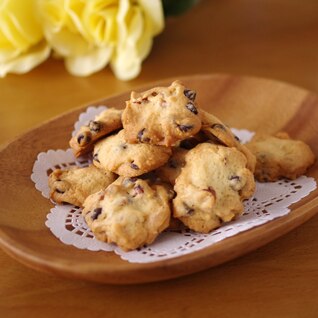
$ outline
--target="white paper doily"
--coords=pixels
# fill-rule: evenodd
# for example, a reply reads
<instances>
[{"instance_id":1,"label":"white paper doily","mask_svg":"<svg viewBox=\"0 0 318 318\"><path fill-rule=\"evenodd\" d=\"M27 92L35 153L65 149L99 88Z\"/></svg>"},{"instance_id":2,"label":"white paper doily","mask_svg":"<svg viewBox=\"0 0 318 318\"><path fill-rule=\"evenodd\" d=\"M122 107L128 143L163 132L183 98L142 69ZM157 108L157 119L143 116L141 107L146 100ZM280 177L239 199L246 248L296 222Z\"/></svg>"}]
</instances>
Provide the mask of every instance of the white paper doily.
<instances>
[{"instance_id":1,"label":"white paper doily","mask_svg":"<svg viewBox=\"0 0 318 318\"><path fill-rule=\"evenodd\" d=\"M257 183L255 195L244 203L245 209L243 215L238 219L228 223L208 234L195 233L187 229L181 230L167 230L159 235L154 243L134 251L124 252L115 245L98 241L87 227L81 213L81 209L72 205L57 205L48 212L46 225L57 238L67 245L72 245L78 248L94 251L113 251L123 259L130 262L141 263L153 262L180 256L202 249L226 238L260 225L289 213L291 204L300 200L316 189L316 181L312 178L303 176L294 181L282 180L271 183ZM66 150L50 150L45 153L40 153L34 165L31 178L35 184L36 189L40 191L44 197L49 198L48 175L56 168L67 168L75 165L80 166L86 166L90 163L90 159L86 158L75 159L70 149ZM75 125L75 130L106 108L103 106L98 108L89 107L85 113L81 114L79 120ZM232 129L234 133L244 142L250 140L254 133L247 130Z\"/></svg>"}]
</instances>

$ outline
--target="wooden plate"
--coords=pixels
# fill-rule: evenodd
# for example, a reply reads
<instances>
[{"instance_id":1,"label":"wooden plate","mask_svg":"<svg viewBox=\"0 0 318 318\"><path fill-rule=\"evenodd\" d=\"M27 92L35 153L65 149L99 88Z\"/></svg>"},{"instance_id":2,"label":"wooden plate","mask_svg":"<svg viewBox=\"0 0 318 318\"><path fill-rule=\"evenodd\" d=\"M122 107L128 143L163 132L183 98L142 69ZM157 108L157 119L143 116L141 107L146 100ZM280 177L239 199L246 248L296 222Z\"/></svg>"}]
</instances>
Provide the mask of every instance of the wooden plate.
<instances>
[{"instance_id":1,"label":"wooden plate","mask_svg":"<svg viewBox=\"0 0 318 318\"><path fill-rule=\"evenodd\" d=\"M45 226L46 215L52 206L35 188L30 178L32 167L38 153L50 149L67 149L69 137L79 113L85 109L86 105L50 121L30 131L1 150L0 155L0 245L9 254L26 265L36 269L64 276L100 282L119 284L140 283L168 279L196 272L225 262L256 249L293 229L309 219L318 211L318 190L291 206L292 210L288 215L224 240L212 246L185 256L148 264L133 264L122 260L112 252L92 252L65 245L58 240ZM198 94L198 103L203 108L217 115L229 125L238 128L246 128L250 130L271 133L282 130L286 131L294 138L305 140L318 155L318 130L316 126L318 119L318 100L317 96L303 89L272 80L224 75L200 75L182 78L186 85L196 90ZM94 105L105 104L111 107L122 108L129 95L128 93L92 103ZM316 164L307 174L318 180L318 165ZM153 84L146 87L170 83L172 79Z\"/></svg>"}]
</instances>

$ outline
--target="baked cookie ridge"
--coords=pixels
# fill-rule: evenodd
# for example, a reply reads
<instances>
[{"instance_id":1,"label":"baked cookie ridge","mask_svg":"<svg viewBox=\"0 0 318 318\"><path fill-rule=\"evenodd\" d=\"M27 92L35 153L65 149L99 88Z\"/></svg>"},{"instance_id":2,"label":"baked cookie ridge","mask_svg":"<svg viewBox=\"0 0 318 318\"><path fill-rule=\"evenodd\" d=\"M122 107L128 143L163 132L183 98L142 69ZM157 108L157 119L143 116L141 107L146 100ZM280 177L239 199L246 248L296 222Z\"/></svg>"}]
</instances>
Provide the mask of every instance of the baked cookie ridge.
<instances>
[{"instance_id":1,"label":"baked cookie ridge","mask_svg":"<svg viewBox=\"0 0 318 318\"><path fill-rule=\"evenodd\" d=\"M171 212L169 203L171 196L166 187L159 184L152 184L148 181L137 178L130 178L120 177L106 189L87 198L84 204L83 215L87 224L94 234L97 239L110 243L115 243L121 248L126 251L135 249L146 244L151 244L161 232L169 226Z\"/></svg>"},{"instance_id":2,"label":"baked cookie ridge","mask_svg":"<svg viewBox=\"0 0 318 318\"><path fill-rule=\"evenodd\" d=\"M307 170L315 161L315 156L309 146L302 141L291 139L287 133L280 132L273 136L256 134L252 140L246 144L247 148L256 156L256 161L255 178L261 182L276 181L282 178L295 179L304 174Z\"/></svg>"},{"instance_id":3,"label":"baked cookie ridge","mask_svg":"<svg viewBox=\"0 0 318 318\"><path fill-rule=\"evenodd\" d=\"M132 92L130 100L126 102L126 106L122 117L125 134L125 139L130 143L138 143L138 142L169 146L175 145L179 141L194 135L200 130L201 126L200 111L195 100L196 94L193 90L187 89L180 81L175 81L168 87L157 87L141 93Z\"/></svg>"},{"instance_id":4,"label":"baked cookie ridge","mask_svg":"<svg viewBox=\"0 0 318 318\"><path fill-rule=\"evenodd\" d=\"M108 108L95 117L94 119L89 121L87 124L82 126L76 134L77 135L73 136L69 142L75 156L78 157L83 155L91 151L96 141L112 132L117 130L122 127L121 117L123 111L118 109L112 108Z\"/></svg>"},{"instance_id":5,"label":"baked cookie ridge","mask_svg":"<svg viewBox=\"0 0 318 318\"><path fill-rule=\"evenodd\" d=\"M207 143L203 143L190 150L186 156L186 162L179 175L176 180L174 188L176 196L173 202L173 213L174 217L178 218L187 226L194 231L206 233L218 227L224 222L230 221L241 214L244 208L242 201L252 196L255 190L255 184L253 174L247 167L247 161L244 155L235 148Z\"/></svg>"}]
</instances>

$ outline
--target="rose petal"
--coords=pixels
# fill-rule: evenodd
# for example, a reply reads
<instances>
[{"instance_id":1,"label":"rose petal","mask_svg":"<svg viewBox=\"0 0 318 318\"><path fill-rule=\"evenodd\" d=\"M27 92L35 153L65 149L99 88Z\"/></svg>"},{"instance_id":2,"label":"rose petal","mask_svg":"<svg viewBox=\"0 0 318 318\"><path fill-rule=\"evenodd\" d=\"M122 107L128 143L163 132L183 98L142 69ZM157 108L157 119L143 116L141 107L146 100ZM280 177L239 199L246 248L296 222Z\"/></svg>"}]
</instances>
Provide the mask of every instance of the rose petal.
<instances>
[{"instance_id":1,"label":"rose petal","mask_svg":"<svg viewBox=\"0 0 318 318\"><path fill-rule=\"evenodd\" d=\"M65 22L66 18L66 13L64 9L63 11L63 3L59 1L51 0L38 0L38 10L39 16L43 25L45 29L50 28L52 33L55 33L59 31L63 26Z\"/></svg>"},{"instance_id":2,"label":"rose petal","mask_svg":"<svg viewBox=\"0 0 318 318\"><path fill-rule=\"evenodd\" d=\"M9 42L12 46L13 47L22 50L26 49L30 44L18 31L12 20L9 16L8 14L2 14L0 20L0 28L4 37L5 37L7 42Z\"/></svg>"},{"instance_id":3,"label":"rose petal","mask_svg":"<svg viewBox=\"0 0 318 318\"><path fill-rule=\"evenodd\" d=\"M130 16L130 20L127 24L127 35L125 41L127 41L133 44L137 42L141 36L143 32L144 28L144 19L140 8L136 7L132 7L134 8L131 8Z\"/></svg>"},{"instance_id":4,"label":"rose petal","mask_svg":"<svg viewBox=\"0 0 318 318\"><path fill-rule=\"evenodd\" d=\"M34 44L40 41L43 35L42 30L36 18L35 13L34 0L26 0L22 1L14 0L8 0L3 2L0 12L1 30L4 26L8 33L8 37L10 37L9 33L11 33L11 37L16 38L17 43L27 43L27 45ZM8 25L6 26L6 22Z\"/></svg>"},{"instance_id":5,"label":"rose petal","mask_svg":"<svg viewBox=\"0 0 318 318\"><path fill-rule=\"evenodd\" d=\"M131 47L127 46L116 52L111 61L111 67L117 78L121 80L130 80L136 77L140 73L142 61L138 55L137 51L135 46Z\"/></svg>"},{"instance_id":6,"label":"rose petal","mask_svg":"<svg viewBox=\"0 0 318 318\"><path fill-rule=\"evenodd\" d=\"M59 31L60 32L55 33L50 30L46 30L46 37L48 41L52 47L58 54L62 56L67 57L86 54L90 51L90 47L84 38L79 34L71 33L68 29L64 28Z\"/></svg>"},{"instance_id":7,"label":"rose petal","mask_svg":"<svg viewBox=\"0 0 318 318\"><path fill-rule=\"evenodd\" d=\"M85 7L85 3L81 1L75 0L66 0L64 5L65 11L69 18L69 19L65 21L69 22L67 24L69 29L74 32L78 32L82 35L84 36L85 35L85 31L83 26L82 19L83 11Z\"/></svg>"},{"instance_id":8,"label":"rose petal","mask_svg":"<svg viewBox=\"0 0 318 318\"><path fill-rule=\"evenodd\" d=\"M102 46L111 44L115 44L117 37L117 24L116 19L118 11L118 0L90 0L87 4L83 13L83 23L85 27L88 40L92 41L96 44Z\"/></svg>"},{"instance_id":9,"label":"rose petal","mask_svg":"<svg viewBox=\"0 0 318 318\"><path fill-rule=\"evenodd\" d=\"M164 26L164 15L163 11L162 2L159 0L138 0L138 2L143 9L145 13L144 16L148 18L151 22L151 36L154 36L159 34L163 30Z\"/></svg>"},{"instance_id":10,"label":"rose petal","mask_svg":"<svg viewBox=\"0 0 318 318\"><path fill-rule=\"evenodd\" d=\"M25 53L13 59L6 62L0 62L0 77L4 77L8 73L19 73L17 74L25 73L29 71L47 59L50 54L50 49L46 42L42 41L42 42L33 47Z\"/></svg>"},{"instance_id":11,"label":"rose petal","mask_svg":"<svg viewBox=\"0 0 318 318\"><path fill-rule=\"evenodd\" d=\"M138 54L141 60L144 60L149 54L151 50L153 41L153 37L151 35L151 30L148 24L148 22L147 20L145 21L144 30L141 36L136 44L138 52Z\"/></svg>"},{"instance_id":12,"label":"rose petal","mask_svg":"<svg viewBox=\"0 0 318 318\"><path fill-rule=\"evenodd\" d=\"M104 68L108 63L110 59L112 52L112 47L106 47L104 48L99 48L92 51L86 54L66 58L65 63L67 70L72 74L78 76L87 76Z\"/></svg>"}]
</instances>

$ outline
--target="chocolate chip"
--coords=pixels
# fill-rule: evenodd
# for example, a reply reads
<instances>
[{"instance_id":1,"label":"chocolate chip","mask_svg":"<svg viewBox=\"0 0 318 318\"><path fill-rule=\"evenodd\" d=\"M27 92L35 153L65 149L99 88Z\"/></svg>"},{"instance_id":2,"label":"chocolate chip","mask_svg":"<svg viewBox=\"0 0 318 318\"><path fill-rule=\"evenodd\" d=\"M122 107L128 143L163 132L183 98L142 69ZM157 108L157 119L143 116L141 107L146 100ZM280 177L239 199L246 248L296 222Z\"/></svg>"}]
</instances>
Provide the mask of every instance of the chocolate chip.
<instances>
[{"instance_id":1,"label":"chocolate chip","mask_svg":"<svg viewBox=\"0 0 318 318\"><path fill-rule=\"evenodd\" d=\"M124 150L127 149L128 145L127 147L127 144L124 143L120 145L120 148Z\"/></svg>"},{"instance_id":2,"label":"chocolate chip","mask_svg":"<svg viewBox=\"0 0 318 318\"><path fill-rule=\"evenodd\" d=\"M136 170L140 170L139 169L138 165L137 165L132 162L130 165L132 169Z\"/></svg>"},{"instance_id":3,"label":"chocolate chip","mask_svg":"<svg viewBox=\"0 0 318 318\"><path fill-rule=\"evenodd\" d=\"M150 138L146 137L144 137L144 134L146 129L144 128L140 130L137 135L137 138L139 142L149 142L150 140Z\"/></svg>"},{"instance_id":4,"label":"chocolate chip","mask_svg":"<svg viewBox=\"0 0 318 318\"><path fill-rule=\"evenodd\" d=\"M229 179L230 180L240 180L240 177L235 175L234 176L230 176Z\"/></svg>"},{"instance_id":5,"label":"chocolate chip","mask_svg":"<svg viewBox=\"0 0 318 318\"><path fill-rule=\"evenodd\" d=\"M152 95L154 97L158 95L158 93L156 92L152 92L151 96Z\"/></svg>"},{"instance_id":6,"label":"chocolate chip","mask_svg":"<svg viewBox=\"0 0 318 318\"><path fill-rule=\"evenodd\" d=\"M77 139L78 144L86 144L90 142L91 141L91 137L87 135L86 136L82 134L80 134Z\"/></svg>"},{"instance_id":7,"label":"chocolate chip","mask_svg":"<svg viewBox=\"0 0 318 318\"><path fill-rule=\"evenodd\" d=\"M143 134L145 130L145 128L142 129L138 132L137 137L138 141L141 142Z\"/></svg>"},{"instance_id":8,"label":"chocolate chip","mask_svg":"<svg viewBox=\"0 0 318 318\"><path fill-rule=\"evenodd\" d=\"M194 101L196 97L196 92L192 90L186 89L184 91L184 95L191 100Z\"/></svg>"},{"instance_id":9,"label":"chocolate chip","mask_svg":"<svg viewBox=\"0 0 318 318\"><path fill-rule=\"evenodd\" d=\"M187 215L193 215L194 213L194 209L189 207L184 201L183 204L184 208L186 211Z\"/></svg>"},{"instance_id":10,"label":"chocolate chip","mask_svg":"<svg viewBox=\"0 0 318 318\"><path fill-rule=\"evenodd\" d=\"M97 208L95 209L94 210L92 214L91 217L92 220L96 220L101 213L102 212L102 208Z\"/></svg>"},{"instance_id":11,"label":"chocolate chip","mask_svg":"<svg viewBox=\"0 0 318 318\"><path fill-rule=\"evenodd\" d=\"M100 163L100 160L98 158L98 153L95 153L93 156L93 160L99 163Z\"/></svg>"},{"instance_id":12,"label":"chocolate chip","mask_svg":"<svg viewBox=\"0 0 318 318\"><path fill-rule=\"evenodd\" d=\"M234 138L239 142L241 142L240 138L238 136L234 135Z\"/></svg>"},{"instance_id":13,"label":"chocolate chip","mask_svg":"<svg viewBox=\"0 0 318 318\"><path fill-rule=\"evenodd\" d=\"M81 144L81 141L86 137L82 134L80 134L77 138L78 145L79 144Z\"/></svg>"},{"instance_id":14,"label":"chocolate chip","mask_svg":"<svg viewBox=\"0 0 318 318\"><path fill-rule=\"evenodd\" d=\"M193 128L193 125L181 125L177 124L177 127L181 130L179 131L186 132L187 132Z\"/></svg>"},{"instance_id":15,"label":"chocolate chip","mask_svg":"<svg viewBox=\"0 0 318 318\"><path fill-rule=\"evenodd\" d=\"M60 194L64 194L66 192L58 189L55 189L56 192Z\"/></svg>"},{"instance_id":16,"label":"chocolate chip","mask_svg":"<svg viewBox=\"0 0 318 318\"><path fill-rule=\"evenodd\" d=\"M190 102L186 104L186 108L192 112L192 113L197 114L198 114L197 108L195 107L193 103Z\"/></svg>"},{"instance_id":17,"label":"chocolate chip","mask_svg":"<svg viewBox=\"0 0 318 318\"><path fill-rule=\"evenodd\" d=\"M141 99L139 98L138 100L134 100L133 103L137 104L141 105L139 104L144 104L149 102L148 97L145 97Z\"/></svg>"},{"instance_id":18,"label":"chocolate chip","mask_svg":"<svg viewBox=\"0 0 318 318\"><path fill-rule=\"evenodd\" d=\"M196 138L192 137L181 141L180 143L180 147L185 149L189 150L195 147L195 146L199 144L199 142Z\"/></svg>"},{"instance_id":19,"label":"chocolate chip","mask_svg":"<svg viewBox=\"0 0 318 318\"><path fill-rule=\"evenodd\" d=\"M137 180L137 178L135 177L131 177L129 178L125 178L123 182L123 185L127 187L132 185L131 184L131 183L135 183Z\"/></svg>"},{"instance_id":20,"label":"chocolate chip","mask_svg":"<svg viewBox=\"0 0 318 318\"><path fill-rule=\"evenodd\" d=\"M88 145L92 140L91 136L89 136L87 135L85 139L85 141Z\"/></svg>"},{"instance_id":21,"label":"chocolate chip","mask_svg":"<svg viewBox=\"0 0 318 318\"><path fill-rule=\"evenodd\" d=\"M137 194L143 194L144 192L143 186L142 188L140 185L136 185L134 188L134 190L137 196Z\"/></svg>"},{"instance_id":22,"label":"chocolate chip","mask_svg":"<svg viewBox=\"0 0 318 318\"><path fill-rule=\"evenodd\" d=\"M102 124L100 122L91 120L88 125L89 129L94 132L99 132L101 129L102 128Z\"/></svg>"},{"instance_id":23,"label":"chocolate chip","mask_svg":"<svg viewBox=\"0 0 318 318\"><path fill-rule=\"evenodd\" d=\"M172 168L176 169L178 166L178 162L174 159L171 158L168 162L169 167Z\"/></svg>"},{"instance_id":24,"label":"chocolate chip","mask_svg":"<svg viewBox=\"0 0 318 318\"><path fill-rule=\"evenodd\" d=\"M214 129L220 129L224 131L226 131L226 129L224 125L216 123L216 124L211 125L211 128Z\"/></svg>"}]
</instances>

